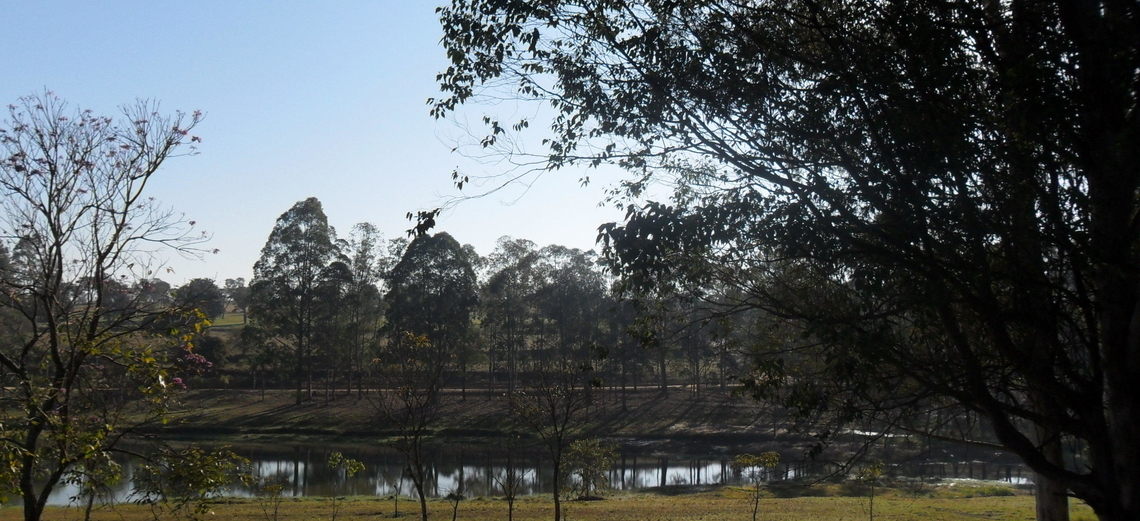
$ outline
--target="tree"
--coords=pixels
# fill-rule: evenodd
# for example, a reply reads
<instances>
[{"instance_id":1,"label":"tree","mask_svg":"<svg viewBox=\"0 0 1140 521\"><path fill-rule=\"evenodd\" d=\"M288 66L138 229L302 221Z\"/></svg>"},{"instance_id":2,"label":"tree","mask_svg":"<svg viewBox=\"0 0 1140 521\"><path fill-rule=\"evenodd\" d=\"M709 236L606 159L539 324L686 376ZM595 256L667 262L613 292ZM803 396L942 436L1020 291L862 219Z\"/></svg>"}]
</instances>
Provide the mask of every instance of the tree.
<instances>
[{"instance_id":1,"label":"tree","mask_svg":"<svg viewBox=\"0 0 1140 521\"><path fill-rule=\"evenodd\" d=\"M390 444L404 456L406 472L416 490L420 505L422 521L428 521L428 509L425 489L429 476L428 438L439 417L446 372L452 365L452 358L447 351L433 346L425 335L415 335L406 332L399 336L391 337L377 364L376 370L383 382L376 405L380 416L386 426L395 430L398 434Z\"/></svg>"},{"instance_id":2,"label":"tree","mask_svg":"<svg viewBox=\"0 0 1140 521\"><path fill-rule=\"evenodd\" d=\"M365 469L364 464L356 460L344 457L342 453L338 452L333 452L329 457L327 462L328 466L334 473L334 482L333 511L331 517L331 521L335 521L340 511L342 504L339 497L340 490L343 482L351 478Z\"/></svg>"},{"instance_id":3,"label":"tree","mask_svg":"<svg viewBox=\"0 0 1140 521\"><path fill-rule=\"evenodd\" d=\"M134 290L138 295L138 300L140 305L154 309L161 309L169 307L172 303L171 294L171 287L169 283L157 278L143 279L136 282Z\"/></svg>"},{"instance_id":4,"label":"tree","mask_svg":"<svg viewBox=\"0 0 1140 521\"><path fill-rule=\"evenodd\" d=\"M199 310L211 321L218 317L224 316L225 306L225 298L221 290L212 279L196 278L181 286L173 293L175 304L180 306Z\"/></svg>"},{"instance_id":5,"label":"tree","mask_svg":"<svg viewBox=\"0 0 1140 521\"><path fill-rule=\"evenodd\" d=\"M350 368L348 385L351 386L351 375L356 374L359 394L363 395L363 387L364 369L368 360L367 355L379 340L377 333L380 329L384 311L383 303L378 285L382 282L384 257L382 252L383 240L378 230L371 223L359 223L353 227L347 245L351 281L345 295L343 304L346 309L346 337L348 341Z\"/></svg>"},{"instance_id":6,"label":"tree","mask_svg":"<svg viewBox=\"0 0 1140 521\"><path fill-rule=\"evenodd\" d=\"M538 258L537 247L533 242L504 236L498 239L496 248L488 258L491 273L481 289L482 318L480 324L488 338L488 357L489 385L493 387L497 374L497 362L501 364L506 374L508 394L513 393L517 386L520 358L528 336L532 331L536 320L535 299L540 277L536 268Z\"/></svg>"},{"instance_id":7,"label":"tree","mask_svg":"<svg viewBox=\"0 0 1140 521\"><path fill-rule=\"evenodd\" d=\"M538 251L538 269L541 283L535 294L535 302L542 324L554 330L555 357L562 358L587 359L593 357L590 349L596 347L607 306L607 289L593 252L584 252L559 246L549 246Z\"/></svg>"},{"instance_id":8,"label":"tree","mask_svg":"<svg viewBox=\"0 0 1140 521\"><path fill-rule=\"evenodd\" d=\"M608 473L612 467L617 457L617 452L614 446L603 442L597 438L576 440L570 444L566 457L568 470L567 474L578 478L574 488L580 498L591 498L593 494L609 487Z\"/></svg>"},{"instance_id":9,"label":"tree","mask_svg":"<svg viewBox=\"0 0 1140 521\"><path fill-rule=\"evenodd\" d=\"M223 291L227 299L235 308L243 313L243 325L246 321L245 315L249 304L250 292L247 286L244 278L239 277L235 279L225 279L224 284Z\"/></svg>"},{"instance_id":10,"label":"tree","mask_svg":"<svg viewBox=\"0 0 1140 521\"><path fill-rule=\"evenodd\" d=\"M725 311L758 309L806 334L832 393L808 393L835 412L949 405L984 415L998 446L1017 455L1037 473L1039 518L1063 519L1067 492L1087 502L1102 520L1140 518L1140 375L1140 324L1131 318L1140 303L1140 236L1135 231L1140 183L1140 119L1135 108L1140 92L1140 32L1135 1L894 2L795 0L788 2L675 1L519 2L455 0L439 12L452 65L439 76L443 96L433 100L433 115L443 116L481 92L484 84L513 86L520 97L548 103L553 112L551 126L487 119L489 148L515 129L550 127L546 154L535 159L539 169L614 162L633 171L616 201L629 204L627 221L603 230L616 266L631 287L674 282L698 297L719 286ZM790 376L778 353L762 349L769 392L810 382ZM675 189L670 203L631 203L653 181L672 181ZM1068 442L1088 449L1081 466L1065 466L1060 448Z\"/></svg>"},{"instance_id":11,"label":"tree","mask_svg":"<svg viewBox=\"0 0 1140 521\"><path fill-rule=\"evenodd\" d=\"M756 521L758 517L759 505L762 496L762 484L769 479L769 472L779 464L779 454L775 452L766 452L758 455L750 454L740 454L735 457L732 465L734 470L743 474L745 480L753 486L749 491L749 500L752 512L752 520Z\"/></svg>"},{"instance_id":12,"label":"tree","mask_svg":"<svg viewBox=\"0 0 1140 521\"><path fill-rule=\"evenodd\" d=\"M561 496L565 487L566 459L567 453L575 438L584 429L588 407L594 403L594 387L597 381L592 381L592 368L587 363L577 367L571 362L563 359L560 363L549 363L538 365L534 371L534 379L526 390L508 395L512 411L523 423L539 437L551 460L553 471L553 496L555 512L554 519L560 521L562 517Z\"/></svg>"},{"instance_id":13,"label":"tree","mask_svg":"<svg viewBox=\"0 0 1140 521\"><path fill-rule=\"evenodd\" d=\"M192 232L192 224L145 195L145 189L166 159L176 156L181 146L199 140L189 134L202 115L162 115L155 103L144 101L123 108L123 119L96 116L90 111L73 111L51 92L23 98L9 108L9 118L0 132L0 336L0 458L6 470L0 474L0 493L21 496L25 521L39 520L50 493L63 481L78 483L85 491L117 477L109 455L139 428L162 420L179 381L176 361L166 356L169 348L180 345L192 359L193 326L173 334L153 332L153 324L175 313L160 299L150 299L141 290L163 247L193 255L204 236Z\"/></svg>"},{"instance_id":14,"label":"tree","mask_svg":"<svg viewBox=\"0 0 1140 521\"><path fill-rule=\"evenodd\" d=\"M513 436L508 439L506 447L506 464L503 470L493 477L496 486L502 494L508 505L508 521L513 521L514 505L525 484L527 475L529 471L520 469L515 459L516 452L518 448L518 436Z\"/></svg>"},{"instance_id":15,"label":"tree","mask_svg":"<svg viewBox=\"0 0 1140 521\"><path fill-rule=\"evenodd\" d=\"M467 253L449 234L442 232L433 235L422 235L415 238L408 246L400 260L390 271L386 280L389 288L384 299L387 304L385 329L390 338L401 338L408 334L425 336L432 347L453 360L463 363L467 357L462 351L468 349L473 311L478 303L476 277Z\"/></svg>"},{"instance_id":16,"label":"tree","mask_svg":"<svg viewBox=\"0 0 1140 521\"><path fill-rule=\"evenodd\" d=\"M317 289L328 266L340 257L335 231L328 223L320 203L315 197L299 202L279 217L254 267L254 277L250 285L250 302L248 314L255 323L266 330L291 353L296 393L296 401L299 405L303 397L302 388L307 374L311 385L311 363L313 354L314 332L317 326Z\"/></svg>"},{"instance_id":17,"label":"tree","mask_svg":"<svg viewBox=\"0 0 1140 521\"><path fill-rule=\"evenodd\" d=\"M447 348L457 343L465 334L470 325L472 308L477 302L474 271L463 250L449 234L442 232L432 236L424 235L415 238L387 277L388 291L384 298L389 307L386 314L388 330L395 332L409 332L426 336L434 344Z\"/></svg>"},{"instance_id":18,"label":"tree","mask_svg":"<svg viewBox=\"0 0 1140 521\"><path fill-rule=\"evenodd\" d=\"M175 450L164 447L160 452L138 468L132 477L136 487L131 493L136 503L149 505L154 519L183 519L194 521L206 518L212 504L216 503L235 484L249 485L252 481L248 461L224 447L207 451L195 445L182 450Z\"/></svg>"}]
</instances>

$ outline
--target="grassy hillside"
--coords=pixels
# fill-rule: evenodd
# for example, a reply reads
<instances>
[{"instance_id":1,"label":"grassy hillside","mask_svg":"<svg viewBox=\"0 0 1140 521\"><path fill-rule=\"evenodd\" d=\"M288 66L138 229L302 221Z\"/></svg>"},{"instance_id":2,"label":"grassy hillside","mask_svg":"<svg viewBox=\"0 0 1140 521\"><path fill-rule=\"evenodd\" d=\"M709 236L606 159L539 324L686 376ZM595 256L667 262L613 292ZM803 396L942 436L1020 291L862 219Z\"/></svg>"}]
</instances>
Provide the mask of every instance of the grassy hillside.
<instances>
[{"instance_id":1,"label":"grassy hillside","mask_svg":"<svg viewBox=\"0 0 1140 521\"><path fill-rule=\"evenodd\" d=\"M267 436L342 438L382 436L391 432L379 419L374 403L375 393L362 397L342 392L327 400L322 393L296 406L293 391L273 390L264 392L249 390L198 390L187 393L166 428L167 432L180 436L254 439ZM719 392L707 392L697 395L683 389L673 389L665 396L656 388L628 392L626 409L622 408L619 391L603 391L597 407L589 413L593 429L607 436L648 438L750 440L766 439L784 433L774 430L772 416L750 400ZM460 437L494 437L516 428L508 413L506 400L500 395L490 395L485 391L469 391L465 400L454 390L448 392L439 422L439 434Z\"/></svg>"}]
</instances>

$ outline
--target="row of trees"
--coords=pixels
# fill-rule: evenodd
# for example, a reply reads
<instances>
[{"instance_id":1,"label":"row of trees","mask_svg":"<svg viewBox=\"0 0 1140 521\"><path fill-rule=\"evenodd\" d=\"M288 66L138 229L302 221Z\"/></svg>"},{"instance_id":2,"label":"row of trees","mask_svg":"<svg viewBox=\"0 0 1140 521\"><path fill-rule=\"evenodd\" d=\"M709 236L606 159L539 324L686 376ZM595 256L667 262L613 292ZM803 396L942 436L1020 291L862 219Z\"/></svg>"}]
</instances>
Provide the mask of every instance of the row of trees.
<instances>
[{"instance_id":1,"label":"row of trees","mask_svg":"<svg viewBox=\"0 0 1140 521\"><path fill-rule=\"evenodd\" d=\"M653 369L663 388L668 384L668 366L683 363L697 387L706 378L715 358L720 382L725 383L738 358L731 353L732 339L715 335L716 322L693 323L676 302L640 306L619 300L600 260L592 253L553 245L541 249L530 241L503 237L490 255L481 258L471 246L462 246L445 232L385 242L372 224L357 224L347 240L338 239L318 200L312 198L299 202L279 218L263 250L249 288L248 321L241 336L250 369L293 384L298 402L313 391L314 382L362 389L375 360L410 335L421 336L448 357L461 392L466 393L468 373L476 367L488 390L516 391L520 374L548 361L596 360L621 386ZM647 341L656 347L652 365L641 350ZM331 382L339 375L348 375L343 382Z\"/></svg>"}]
</instances>

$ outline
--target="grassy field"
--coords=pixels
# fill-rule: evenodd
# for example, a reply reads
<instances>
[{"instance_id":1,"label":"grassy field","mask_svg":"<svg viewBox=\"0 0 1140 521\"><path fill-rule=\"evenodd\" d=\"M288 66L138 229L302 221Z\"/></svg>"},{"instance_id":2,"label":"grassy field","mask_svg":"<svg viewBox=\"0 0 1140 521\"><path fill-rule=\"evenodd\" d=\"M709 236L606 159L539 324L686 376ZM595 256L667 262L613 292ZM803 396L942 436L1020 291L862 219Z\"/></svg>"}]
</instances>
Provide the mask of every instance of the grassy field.
<instances>
[{"instance_id":1,"label":"grassy field","mask_svg":"<svg viewBox=\"0 0 1140 521\"><path fill-rule=\"evenodd\" d=\"M240 313L230 312L231 313L226 313L224 317L217 318L212 322L211 327L214 328L226 329L244 325L244 313Z\"/></svg>"},{"instance_id":2,"label":"grassy field","mask_svg":"<svg viewBox=\"0 0 1140 521\"><path fill-rule=\"evenodd\" d=\"M685 520L702 521L749 521L751 514L745 493L738 489L726 488L700 492L668 493L647 493L620 495L600 501L567 501L564 512L566 520L623 521ZM964 497L960 492L917 495L896 491L875 499L874 518L896 521L920 520L947 521L989 519L1012 520L1034 520L1033 497L1023 494L1008 496ZM761 503L759 519L770 521L799 520L856 521L869 519L869 503L866 497L831 497L764 498ZM280 505L277 521L331 520L334 502L326 497L299 500L285 499ZM393 518L394 506L392 498L353 497L342 500L338 519L349 520ZM226 499L211 506L204 519L274 521L263 510L263 504L256 499ZM475 498L459 504L458 519L468 521L507 519L507 502L498 498ZM142 521L155 518L148 507L136 505L97 508L91 519L113 521ZM552 519L552 505L548 497L530 497L516 501L514 519L524 521ZM75 508L50 508L43 518L47 520L69 521L83 519L83 510ZM451 520L451 504L443 499L429 502L430 519ZM404 497L399 503L400 519L418 519L418 505ZM1084 504L1073 504L1072 521L1082 521L1096 519ZM0 508L0 521L14 521L22 517L18 507ZM169 514L161 519L173 519Z\"/></svg>"}]
</instances>

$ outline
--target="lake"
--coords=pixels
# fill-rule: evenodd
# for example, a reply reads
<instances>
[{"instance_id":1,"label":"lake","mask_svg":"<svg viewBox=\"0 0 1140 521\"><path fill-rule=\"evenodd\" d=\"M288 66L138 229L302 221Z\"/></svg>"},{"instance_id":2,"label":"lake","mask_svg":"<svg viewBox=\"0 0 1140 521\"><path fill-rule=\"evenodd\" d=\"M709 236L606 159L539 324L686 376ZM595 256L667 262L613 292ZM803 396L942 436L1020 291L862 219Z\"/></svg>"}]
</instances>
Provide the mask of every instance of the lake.
<instances>
[{"instance_id":1,"label":"lake","mask_svg":"<svg viewBox=\"0 0 1140 521\"><path fill-rule=\"evenodd\" d=\"M397 492L402 496L415 495L411 482L402 475L403 457L393 450L373 445L343 445L283 443L279 444L244 444L231 447L234 452L250 460L250 470L260 479L282 483L285 496L369 495L385 497ZM551 493L552 474L546 453L533 449L507 451L502 446L482 447L443 446L435 450L429 469L428 495L439 498L456 491L469 498L483 496L502 496L496 482L512 463L524 476L520 495ZM668 486L739 484L742 477L731 468L732 456L737 453L732 447L715 446L682 454L666 454L650 443L623 442L621 452L608 474L610 487L619 490L634 490ZM973 455L939 453L936 457L909 458L894 464L893 469L900 475L924 479L955 478L1007 481L1016 484L1029 483L1030 473L1017 460L997 454L979 454L975 450ZM806 476L818 476L837 471L839 467L835 463L803 461L801 455L794 453L781 454L781 465L772 471L771 479L789 479ZM364 463L365 471L351 478L345 478L327 466L328 457L335 451ZM115 501L131 501L130 479L141 460L133 458L118 457L125 479L112 490ZM79 490L74 486L62 486L52 493L49 504L66 506ZM235 486L228 495L249 496L254 491Z\"/></svg>"}]
</instances>

